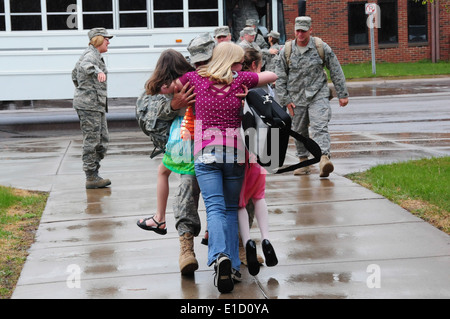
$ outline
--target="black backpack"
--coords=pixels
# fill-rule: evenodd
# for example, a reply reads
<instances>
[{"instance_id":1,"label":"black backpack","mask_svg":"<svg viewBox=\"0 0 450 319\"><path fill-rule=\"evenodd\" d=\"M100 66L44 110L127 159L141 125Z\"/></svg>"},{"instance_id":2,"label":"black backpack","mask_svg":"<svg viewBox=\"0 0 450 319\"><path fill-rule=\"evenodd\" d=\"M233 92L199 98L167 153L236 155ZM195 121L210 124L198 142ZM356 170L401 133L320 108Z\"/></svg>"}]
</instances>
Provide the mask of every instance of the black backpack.
<instances>
[{"instance_id":1,"label":"black backpack","mask_svg":"<svg viewBox=\"0 0 450 319\"><path fill-rule=\"evenodd\" d=\"M151 96L143 92L136 102L136 118L141 129L145 134L149 136L154 146L154 148L149 158L153 158L158 155L165 152L165 148L170 134L170 128L174 118L176 117L177 112L170 109L170 100L164 95L157 95Z\"/></svg>"},{"instance_id":2,"label":"black backpack","mask_svg":"<svg viewBox=\"0 0 450 319\"><path fill-rule=\"evenodd\" d=\"M257 158L257 162L269 172L279 174L291 171L301 167L308 166L319 162L322 154L320 148L316 142L309 138L305 137L291 129L291 125L292 121L290 116L263 88L257 88L249 90L243 112L242 121L242 126L246 147L249 152L255 154ZM302 142L307 150L314 156L314 158L291 165L287 167L281 168L284 163L290 136Z\"/></svg>"}]
</instances>

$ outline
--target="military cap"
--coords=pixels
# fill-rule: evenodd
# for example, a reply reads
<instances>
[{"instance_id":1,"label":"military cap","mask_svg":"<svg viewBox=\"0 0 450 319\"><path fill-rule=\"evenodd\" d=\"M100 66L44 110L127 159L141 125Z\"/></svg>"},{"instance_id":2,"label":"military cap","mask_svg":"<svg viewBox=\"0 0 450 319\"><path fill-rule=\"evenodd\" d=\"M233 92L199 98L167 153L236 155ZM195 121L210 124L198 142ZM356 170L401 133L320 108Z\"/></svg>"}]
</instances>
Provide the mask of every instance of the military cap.
<instances>
[{"instance_id":1,"label":"military cap","mask_svg":"<svg viewBox=\"0 0 450 319\"><path fill-rule=\"evenodd\" d=\"M106 38L113 38L113 36L109 34L105 28L93 28L88 32L88 36L90 40L96 36L102 36Z\"/></svg>"},{"instance_id":2,"label":"military cap","mask_svg":"<svg viewBox=\"0 0 450 319\"><path fill-rule=\"evenodd\" d=\"M192 39L187 48L187 49L190 54L190 59L191 63L196 63L209 60L212 56L213 48L214 50L215 43L212 37L208 33L204 33Z\"/></svg>"},{"instance_id":3,"label":"military cap","mask_svg":"<svg viewBox=\"0 0 450 319\"><path fill-rule=\"evenodd\" d=\"M243 30L243 34L246 35L244 34L252 35L256 35L256 32L254 28L252 27L245 27Z\"/></svg>"},{"instance_id":4,"label":"military cap","mask_svg":"<svg viewBox=\"0 0 450 319\"><path fill-rule=\"evenodd\" d=\"M276 31L273 31L273 30L266 36L268 37L272 37L276 39L280 39L280 33Z\"/></svg>"},{"instance_id":5,"label":"military cap","mask_svg":"<svg viewBox=\"0 0 450 319\"><path fill-rule=\"evenodd\" d=\"M307 16L300 16L302 17L297 17L295 20L295 30L299 30L300 29L304 31L308 31L311 27L311 18Z\"/></svg>"},{"instance_id":6,"label":"military cap","mask_svg":"<svg viewBox=\"0 0 450 319\"><path fill-rule=\"evenodd\" d=\"M223 36L228 36L230 33L229 27L227 26L220 26L222 27L217 27L214 32L214 37Z\"/></svg>"},{"instance_id":7,"label":"military cap","mask_svg":"<svg viewBox=\"0 0 450 319\"><path fill-rule=\"evenodd\" d=\"M257 26L259 24L259 20L255 19L247 19L246 22L246 26L253 26L253 25Z\"/></svg>"}]
</instances>

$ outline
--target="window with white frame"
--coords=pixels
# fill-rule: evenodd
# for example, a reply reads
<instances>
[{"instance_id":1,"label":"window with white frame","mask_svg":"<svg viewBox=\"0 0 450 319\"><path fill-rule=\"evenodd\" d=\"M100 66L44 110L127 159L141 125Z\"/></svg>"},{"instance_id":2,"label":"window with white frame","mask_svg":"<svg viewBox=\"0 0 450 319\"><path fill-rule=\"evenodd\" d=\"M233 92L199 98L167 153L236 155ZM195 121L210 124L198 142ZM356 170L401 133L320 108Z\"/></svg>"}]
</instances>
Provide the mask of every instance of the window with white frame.
<instances>
[{"instance_id":1,"label":"window with white frame","mask_svg":"<svg viewBox=\"0 0 450 319\"><path fill-rule=\"evenodd\" d=\"M153 28L164 28L179 27L183 27L184 23L183 0L153 0Z\"/></svg>"},{"instance_id":2,"label":"window with white frame","mask_svg":"<svg viewBox=\"0 0 450 319\"><path fill-rule=\"evenodd\" d=\"M42 30L41 9L41 0L27 0L15 1L5 0L9 1L11 28L12 31L23 31Z\"/></svg>"},{"instance_id":3,"label":"window with white frame","mask_svg":"<svg viewBox=\"0 0 450 319\"><path fill-rule=\"evenodd\" d=\"M217 26L219 23L219 0L157 0L153 0L153 27L158 28L194 27L211 26Z\"/></svg>"},{"instance_id":4,"label":"window with white frame","mask_svg":"<svg viewBox=\"0 0 450 319\"><path fill-rule=\"evenodd\" d=\"M189 16L189 27L217 26L219 22L218 19L218 0L189 0L188 8Z\"/></svg>"},{"instance_id":5,"label":"window with white frame","mask_svg":"<svg viewBox=\"0 0 450 319\"><path fill-rule=\"evenodd\" d=\"M114 25L113 0L87 0L82 1L83 21L83 29L91 29L97 27L103 27L107 29L114 29Z\"/></svg>"},{"instance_id":6,"label":"window with white frame","mask_svg":"<svg viewBox=\"0 0 450 319\"><path fill-rule=\"evenodd\" d=\"M119 0L119 18L120 28L147 28L148 24L147 4L147 0Z\"/></svg>"},{"instance_id":7,"label":"window with white frame","mask_svg":"<svg viewBox=\"0 0 450 319\"><path fill-rule=\"evenodd\" d=\"M218 26L220 22L219 13L224 0L0 0L0 31L15 31L80 30L86 30L100 26L110 29L141 28L180 28L214 26ZM83 11L76 13L76 9Z\"/></svg>"},{"instance_id":8,"label":"window with white frame","mask_svg":"<svg viewBox=\"0 0 450 319\"><path fill-rule=\"evenodd\" d=\"M72 21L72 17L76 11L76 0L46 0L47 24L47 30L68 30L76 28L76 24Z\"/></svg>"}]
</instances>

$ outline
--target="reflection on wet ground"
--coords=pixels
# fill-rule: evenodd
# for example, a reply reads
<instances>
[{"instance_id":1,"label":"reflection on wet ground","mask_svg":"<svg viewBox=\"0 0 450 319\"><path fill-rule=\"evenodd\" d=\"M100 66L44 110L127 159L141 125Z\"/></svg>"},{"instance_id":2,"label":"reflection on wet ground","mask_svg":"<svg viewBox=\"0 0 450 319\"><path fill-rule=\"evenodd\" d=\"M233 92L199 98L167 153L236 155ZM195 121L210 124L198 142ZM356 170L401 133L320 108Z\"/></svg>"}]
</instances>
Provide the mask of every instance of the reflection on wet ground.
<instances>
[{"instance_id":1,"label":"reflection on wet ground","mask_svg":"<svg viewBox=\"0 0 450 319\"><path fill-rule=\"evenodd\" d=\"M35 298L35 289L39 289L39 296L65 298L229 298L243 299L280 298L369 298L450 296L448 280L448 254L444 252L448 238L382 197L354 184L340 175L347 172L356 171L384 162L446 154L450 156L450 133L393 133L337 132L332 134L333 161L336 169L329 179L319 179L317 164L309 176L267 175L266 195L269 211L270 238L277 252L279 263L276 267L262 267L257 277L252 277L242 265L243 282L236 285L232 294L220 295L213 284L213 270L206 265L207 247L200 244L201 236L196 238L195 249L200 267L193 277L181 277L178 267L179 243L172 206L174 196L170 195L166 219L169 231L164 237L136 228L136 220L155 211L156 205L155 177L161 158L150 160L144 150L148 147L148 138L139 132L123 132L111 134L111 154L105 158L102 168L103 175L113 180L111 188L85 191L80 159L81 137L38 139L12 139L0 141L0 184L12 184L16 187L38 189L48 182L52 190L38 233L38 241L33 247L15 294L15 298ZM383 272L383 289L367 289L368 267L372 264L380 265ZM81 289L67 289L67 268L75 264L80 271ZM261 254L259 232L255 224L251 232ZM177 176L171 176L170 187L173 195L178 182ZM296 161L292 142L288 151L288 161ZM205 208L201 202L200 217L205 224ZM39 154L49 154L45 160ZM40 159L34 160L35 151Z\"/></svg>"},{"instance_id":2,"label":"reflection on wet ground","mask_svg":"<svg viewBox=\"0 0 450 319\"><path fill-rule=\"evenodd\" d=\"M365 82L348 82L348 87L350 96L387 96L394 95L415 94L438 93L450 93L450 80L448 78L439 78L431 80L427 79L419 80L392 80L388 81L376 80L369 80ZM398 85L400 81L402 84Z\"/></svg>"},{"instance_id":3,"label":"reflection on wet ground","mask_svg":"<svg viewBox=\"0 0 450 319\"><path fill-rule=\"evenodd\" d=\"M69 109L72 108L72 100L35 100L13 101L0 101L0 110L27 110L56 109L65 108ZM122 106L127 105L134 106L136 102L136 98L108 98L108 106L111 107Z\"/></svg>"}]
</instances>

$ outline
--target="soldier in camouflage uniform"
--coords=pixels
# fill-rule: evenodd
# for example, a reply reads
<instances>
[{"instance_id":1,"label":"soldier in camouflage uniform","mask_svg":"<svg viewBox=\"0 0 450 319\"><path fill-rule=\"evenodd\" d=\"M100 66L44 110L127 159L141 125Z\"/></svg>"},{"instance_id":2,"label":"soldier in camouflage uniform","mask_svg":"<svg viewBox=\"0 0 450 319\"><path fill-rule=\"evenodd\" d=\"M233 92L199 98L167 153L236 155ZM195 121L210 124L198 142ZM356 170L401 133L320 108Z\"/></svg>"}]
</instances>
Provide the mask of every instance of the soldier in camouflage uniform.
<instances>
[{"instance_id":1,"label":"soldier in camouflage uniform","mask_svg":"<svg viewBox=\"0 0 450 319\"><path fill-rule=\"evenodd\" d=\"M218 44L222 42L231 42L232 36L231 34L228 26L220 26L222 27L217 27L214 31L214 38L216 42L216 44Z\"/></svg>"},{"instance_id":2,"label":"soldier in camouflage uniform","mask_svg":"<svg viewBox=\"0 0 450 319\"><path fill-rule=\"evenodd\" d=\"M194 237L198 236L201 229L201 224L198 212L198 205L200 189L195 175L180 175L180 181L173 206L175 221L175 226L178 232L180 244L180 249L179 262L180 272L184 275L192 275L198 268L198 262L195 255L194 248ZM212 52L215 45L214 41L209 34L202 34L191 41L188 46L189 56L190 63L198 67L208 61L212 56ZM153 99L148 103L165 103L162 107L166 109L166 113L171 111L180 109L193 102L195 97L192 93L192 89L186 91L188 84L179 93L175 93L172 98L157 99Z\"/></svg>"},{"instance_id":3,"label":"soldier in camouflage uniform","mask_svg":"<svg viewBox=\"0 0 450 319\"><path fill-rule=\"evenodd\" d=\"M250 26L243 28L243 40L239 44L244 50L249 49L249 48L257 50L258 52L262 53L263 59L262 64L262 68L266 68L265 67L267 63L271 58L273 54L274 55L278 54L278 49L272 48L268 48L268 44L263 40L264 42L267 46L263 49L260 47L256 41L257 32L256 32L254 27Z\"/></svg>"},{"instance_id":4,"label":"soldier in camouflage uniform","mask_svg":"<svg viewBox=\"0 0 450 319\"><path fill-rule=\"evenodd\" d=\"M259 0L231 0L231 4L233 12L233 33L235 42L237 43L239 42L240 32L246 25L247 20L250 19L259 20L259 15L257 9L257 5Z\"/></svg>"},{"instance_id":5,"label":"soldier in camouflage uniform","mask_svg":"<svg viewBox=\"0 0 450 319\"><path fill-rule=\"evenodd\" d=\"M268 44L265 40L262 34L260 34L260 32L258 28L259 20L255 19L247 19L246 22L246 27L251 27L255 30L256 34L254 42L262 49L269 49L269 45Z\"/></svg>"},{"instance_id":6,"label":"soldier in camouflage uniform","mask_svg":"<svg viewBox=\"0 0 450 319\"><path fill-rule=\"evenodd\" d=\"M176 223L175 225L180 237L180 251L179 260L180 272L184 275L192 275L198 268L198 262L195 257L194 246L194 237L197 237L201 229L201 224L198 212L198 205L200 193L200 189L196 177L192 175L180 175L180 182L173 207ZM193 64L196 68L208 62L212 56L213 49L216 44L209 34L203 34L192 39L187 48L190 54L189 59L191 64ZM172 108L177 108L174 105L174 100L172 100Z\"/></svg>"},{"instance_id":7,"label":"soldier in camouflage uniform","mask_svg":"<svg viewBox=\"0 0 450 319\"><path fill-rule=\"evenodd\" d=\"M73 106L77 113L80 120L80 125L83 136L83 149L82 153L83 169L86 175L86 189L102 188L111 184L111 180L101 178L98 174L100 166L100 162L104 157L108 148L109 136L106 118L107 106L107 88L106 79L107 71L106 66L101 54L107 52L110 39L113 37L103 28L94 28L87 33L90 41L89 46L84 52L76 64L72 72L72 80L75 86L75 92L73 102Z\"/></svg>"},{"instance_id":8,"label":"soldier in camouflage uniform","mask_svg":"<svg viewBox=\"0 0 450 319\"><path fill-rule=\"evenodd\" d=\"M266 61L265 70L275 72L276 63L277 57L278 59L278 54L281 49L282 48L278 42L280 37L280 33L275 31L271 31L268 35L269 45L270 43L270 49L272 49L275 51L269 51L270 54L266 57Z\"/></svg>"},{"instance_id":9,"label":"soldier in camouflage uniform","mask_svg":"<svg viewBox=\"0 0 450 319\"><path fill-rule=\"evenodd\" d=\"M245 49L250 48L257 50L259 52L261 52L261 48L259 46L255 41L256 34L257 34L254 28L250 27L246 27L242 30L243 32L243 41L240 42L239 45L240 46L245 50Z\"/></svg>"},{"instance_id":10,"label":"soldier in camouflage uniform","mask_svg":"<svg viewBox=\"0 0 450 319\"><path fill-rule=\"evenodd\" d=\"M320 177L328 177L334 168L330 160L330 135L328 131L328 123L331 117L331 110L329 101L330 93L327 82L327 77L323 69L324 65L329 69L331 78L337 93L340 106L345 107L348 102L348 93L343 72L338 60L330 47L323 41L324 60L320 56L315 40L311 35L311 17L296 17L295 22L295 30L296 38L293 42L290 57L286 57L286 44L280 53L276 68L277 79L276 84L276 91L281 105L287 106L293 118L293 130L305 136L309 136L308 125L313 138L319 145L322 151L322 156L319 164L320 172ZM296 141L296 154L302 161L307 159L309 154L301 142ZM309 173L309 169L301 168L293 172L296 175Z\"/></svg>"}]
</instances>

